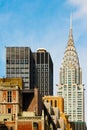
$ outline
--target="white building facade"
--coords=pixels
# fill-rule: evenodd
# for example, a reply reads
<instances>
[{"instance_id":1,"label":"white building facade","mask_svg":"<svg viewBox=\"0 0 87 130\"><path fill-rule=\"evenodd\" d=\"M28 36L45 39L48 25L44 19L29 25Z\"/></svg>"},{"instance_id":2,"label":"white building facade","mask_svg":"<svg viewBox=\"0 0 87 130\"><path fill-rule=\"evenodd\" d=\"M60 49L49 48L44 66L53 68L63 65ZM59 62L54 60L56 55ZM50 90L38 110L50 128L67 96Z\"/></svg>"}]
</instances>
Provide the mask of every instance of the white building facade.
<instances>
[{"instance_id":1,"label":"white building facade","mask_svg":"<svg viewBox=\"0 0 87 130\"><path fill-rule=\"evenodd\" d=\"M84 85L82 83L82 71L80 67L79 60L74 44L72 32L72 25L70 28L69 37L66 49L64 55L62 64L60 70L60 79L58 87L57 95L59 96L63 96L64 100L64 111L69 117L69 121L82 121L86 120L84 118L84 112L85 114L84 109Z\"/></svg>"}]
</instances>

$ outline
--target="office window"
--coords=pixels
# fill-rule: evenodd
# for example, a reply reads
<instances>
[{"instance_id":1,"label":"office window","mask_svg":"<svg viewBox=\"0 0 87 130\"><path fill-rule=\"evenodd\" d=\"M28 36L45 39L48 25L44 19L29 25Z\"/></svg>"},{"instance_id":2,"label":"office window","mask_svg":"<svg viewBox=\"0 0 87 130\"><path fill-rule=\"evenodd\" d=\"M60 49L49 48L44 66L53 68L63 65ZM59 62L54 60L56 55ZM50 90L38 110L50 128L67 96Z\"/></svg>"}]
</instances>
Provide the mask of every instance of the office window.
<instances>
[{"instance_id":1,"label":"office window","mask_svg":"<svg viewBox=\"0 0 87 130\"><path fill-rule=\"evenodd\" d=\"M8 64L10 64L10 60L7 59L6 62Z\"/></svg>"},{"instance_id":2,"label":"office window","mask_svg":"<svg viewBox=\"0 0 87 130\"><path fill-rule=\"evenodd\" d=\"M48 61L48 53L45 53L45 62L47 65Z\"/></svg>"},{"instance_id":3,"label":"office window","mask_svg":"<svg viewBox=\"0 0 87 130\"><path fill-rule=\"evenodd\" d=\"M25 64L28 64L29 60L28 62L28 59L25 59Z\"/></svg>"},{"instance_id":4,"label":"office window","mask_svg":"<svg viewBox=\"0 0 87 130\"><path fill-rule=\"evenodd\" d=\"M37 53L37 64L40 64L40 55L41 54Z\"/></svg>"},{"instance_id":5,"label":"office window","mask_svg":"<svg viewBox=\"0 0 87 130\"><path fill-rule=\"evenodd\" d=\"M44 53L41 53L41 64L44 64Z\"/></svg>"}]
</instances>

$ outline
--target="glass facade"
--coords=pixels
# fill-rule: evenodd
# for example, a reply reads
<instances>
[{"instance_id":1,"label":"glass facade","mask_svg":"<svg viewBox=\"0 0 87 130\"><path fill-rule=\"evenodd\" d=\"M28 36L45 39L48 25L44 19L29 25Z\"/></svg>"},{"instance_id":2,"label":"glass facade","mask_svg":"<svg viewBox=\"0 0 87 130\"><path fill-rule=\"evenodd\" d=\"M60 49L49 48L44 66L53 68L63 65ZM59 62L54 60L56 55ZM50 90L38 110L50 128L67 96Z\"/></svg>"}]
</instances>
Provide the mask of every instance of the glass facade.
<instances>
[{"instance_id":1,"label":"glass facade","mask_svg":"<svg viewBox=\"0 0 87 130\"><path fill-rule=\"evenodd\" d=\"M29 47L6 47L6 76L9 77L22 77L24 82L24 88L22 89L30 89L34 87L34 62L33 58L32 53Z\"/></svg>"},{"instance_id":2,"label":"glass facade","mask_svg":"<svg viewBox=\"0 0 87 130\"><path fill-rule=\"evenodd\" d=\"M33 86L37 86L38 87L40 92L42 96L47 95L53 95L53 64L50 54L45 50L43 50L41 49L34 53L32 53L29 47L6 47L6 76L9 77L22 77L24 82L24 88L22 89L31 89L35 87Z\"/></svg>"}]
</instances>

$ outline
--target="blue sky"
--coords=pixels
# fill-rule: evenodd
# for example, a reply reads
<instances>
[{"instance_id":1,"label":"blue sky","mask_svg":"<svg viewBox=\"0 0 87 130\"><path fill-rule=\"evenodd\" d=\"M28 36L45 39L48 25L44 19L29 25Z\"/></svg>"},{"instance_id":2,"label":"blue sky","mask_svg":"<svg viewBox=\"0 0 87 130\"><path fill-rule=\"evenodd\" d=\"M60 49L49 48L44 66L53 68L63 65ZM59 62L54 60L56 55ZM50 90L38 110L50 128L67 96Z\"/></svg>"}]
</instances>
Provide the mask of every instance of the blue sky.
<instances>
[{"instance_id":1,"label":"blue sky","mask_svg":"<svg viewBox=\"0 0 87 130\"><path fill-rule=\"evenodd\" d=\"M60 68L65 49L68 39L70 24L70 15L72 11L73 23L73 36L76 49L79 57L80 65L82 69L83 75L83 84L85 84L85 89L87 89L87 64L86 60L87 48L87 0L0 0L0 62L0 77L5 77L5 47L8 46L29 46L33 52L37 50L37 48L44 48L50 53L53 60L54 66L54 93L56 96L56 91L57 89L56 84L58 84L59 80L59 68ZM87 101L85 105L87 108ZM87 99L87 94L85 96Z\"/></svg>"}]
</instances>

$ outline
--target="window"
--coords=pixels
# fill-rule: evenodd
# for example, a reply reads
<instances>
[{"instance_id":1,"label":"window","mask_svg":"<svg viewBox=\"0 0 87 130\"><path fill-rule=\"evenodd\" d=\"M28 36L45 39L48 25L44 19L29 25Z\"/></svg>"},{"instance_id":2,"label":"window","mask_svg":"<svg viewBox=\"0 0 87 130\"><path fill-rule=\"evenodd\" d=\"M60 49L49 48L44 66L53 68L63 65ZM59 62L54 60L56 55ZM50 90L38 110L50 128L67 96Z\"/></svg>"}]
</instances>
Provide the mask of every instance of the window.
<instances>
[{"instance_id":1,"label":"window","mask_svg":"<svg viewBox=\"0 0 87 130\"><path fill-rule=\"evenodd\" d=\"M55 107L57 107L57 101L55 99Z\"/></svg>"},{"instance_id":2,"label":"window","mask_svg":"<svg viewBox=\"0 0 87 130\"><path fill-rule=\"evenodd\" d=\"M33 130L38 130L38 124L39 123L35 122L33 124Z\"/></svg>"},{"instance_id":3,"label":"window","mask_svg":"<svg viewBox=\"0 0 87 130\"><path fill-rule=\"evenodd\" d=\"M6 61L7 64L10 64L10 60L8 58Z\"/></svg>"},{"instance_id":4,"label":"window","mask_svg":"<svg viewBox=\"0 0 87 130\"><path fill-rule=\"evenodd\" d=\"M45 63L48 64L48 53L45 53Z\"/></svg>"},{"instance_id":5,"label":"window","mask_svg":"<svg viewBox=\"0 0 87 130\"><path fill-rule=\"evenodd\" d=\"M11 108L8 108L8 113L11 113Z\"/></svg>"},{"instance_id":6,"label":"window","mask_svg":"<svg viewBox=\"0 0 87 130\"><path fill-rule=\"evenodd\" d=\"M53 101L51 99L51 106L53 106Z\"/></svg>"},{"instance_id":7,"label":"window","mask_svg":"<svg viewBox=\"0 0 87 130\"><path fill-rule=\"evenodd\" d=\"M44 64L44 53L41 53L41 64Z\"/></svg>"},{"instance_id":8,"label":"window","mask_svg":"<svg viewBox=\"0 0 87 130\"><path fill-rule=\"evenodd\" d=\"M9 91L7 93L7 100L8 102L12 102L12 93L13 92Z\"/></svg>"},{"instance_id":9,"label":"window","mask_svg":"<svg viewBox=\"0 0 87 130\"><path fill-rule=\"evenodd\" d=\"M16 59L16 64L19 64L19 59Z\"/></svg>"},{"instance_id":10,"label":"window","mask_svg":"<svg viewBox=\"0 0 87 130\"><path fill-rule=\"evenodd\" d=\"M41 54L37 53L37 64L40 64L40 55Z\"/></svg>"},{"instance_id":11,"label":"window","mask_svg":"<svg viewBox=\"0 0 87 130\"><path fill-rule=\"evenodd\" d=\"M20 64L24 64L24 59L20 59Z\"/></svg>"},{"instance_id":12,"label":"window","mask_svg":"<svg viewBox=\"0 0 87 130\"><path fill-rule=\"evenodd\" d=\"M11 64L15 64L15 60L11 60Z\"/></svg>"},{"instance_id":13,"label":"window","mask_svg":"<svg viewBox=\"0 0 87 130\"><path fill-rule=\"evenodd\" d=\"M28 64L29 60L28 62L28 59L25 59L25 64Z\"/></svg>"},{"instance_id":14,"label":"window","mask_svg":"<svg viewBox=\"0 0 87 130\"><path fill-rule=\"evenodd\" d=\"M10 130L13 130L13 127L10 127Z\"/></svg>"}]
</instances>

